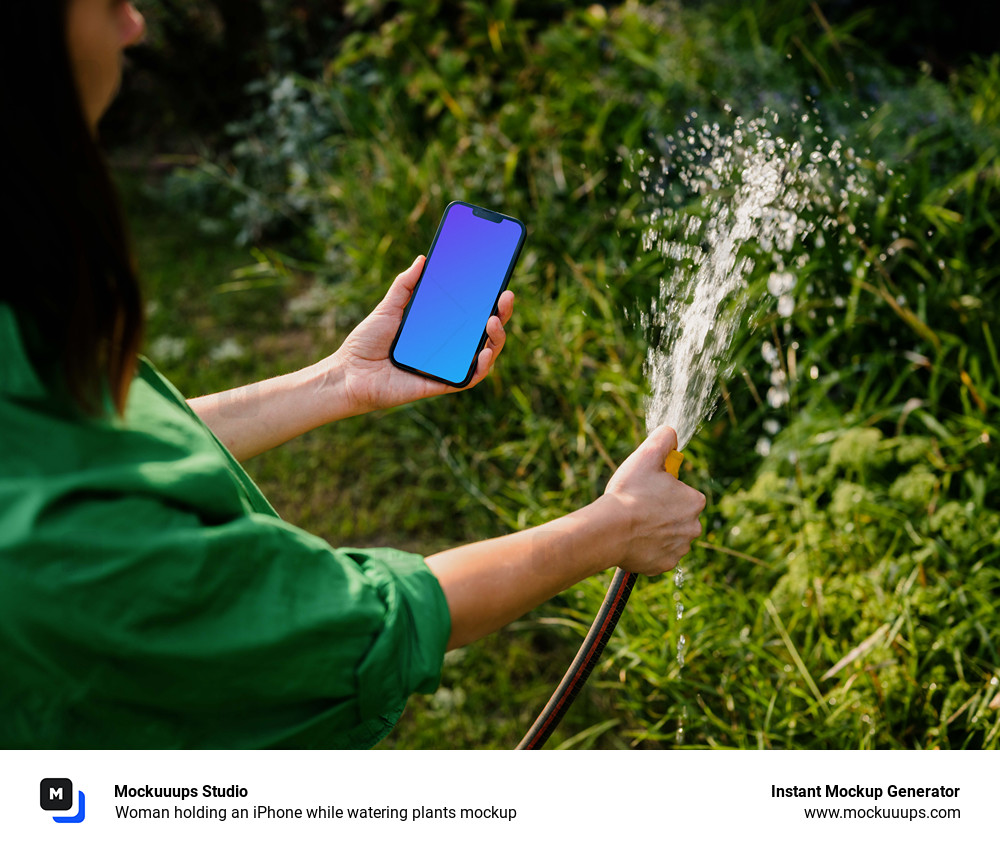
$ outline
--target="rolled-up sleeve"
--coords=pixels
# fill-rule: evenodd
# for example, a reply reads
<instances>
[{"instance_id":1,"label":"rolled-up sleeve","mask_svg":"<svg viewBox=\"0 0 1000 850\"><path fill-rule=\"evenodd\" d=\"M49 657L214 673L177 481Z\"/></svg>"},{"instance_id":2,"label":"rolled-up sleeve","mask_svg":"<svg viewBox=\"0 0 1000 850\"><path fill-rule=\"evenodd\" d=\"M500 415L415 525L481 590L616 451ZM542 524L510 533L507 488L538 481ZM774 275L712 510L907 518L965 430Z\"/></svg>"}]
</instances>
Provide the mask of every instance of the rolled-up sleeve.
<instances>
[{"instance_id":1,"label":"rolled-up sleeve","mask_svg":"<svg viewBox=\"0 0 1000 850\"><path fill-rule=\"evenodd\" d=\"M325 541L268 515L252 514L213 524L180 507L142 496L89 497L48 505L32 521L31 534L1 552L0 601L5 712L30 746L131 747L370 747L390 729L410 694L435 690L451 625L446 602L439 584L420 556L390 549L332 549Z\"/></svg>"}]
</instances>

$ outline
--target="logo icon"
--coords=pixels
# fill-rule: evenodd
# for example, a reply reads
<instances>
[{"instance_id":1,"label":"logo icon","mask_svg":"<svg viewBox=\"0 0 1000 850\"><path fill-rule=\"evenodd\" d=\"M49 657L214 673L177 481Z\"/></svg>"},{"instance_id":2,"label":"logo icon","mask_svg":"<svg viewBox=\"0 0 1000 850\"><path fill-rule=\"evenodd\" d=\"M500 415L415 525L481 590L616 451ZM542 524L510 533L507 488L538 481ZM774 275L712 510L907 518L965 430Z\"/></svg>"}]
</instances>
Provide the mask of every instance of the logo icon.
<instances>
[{"instance_id":1,"label":"logo icon","mask_svg":"<svg viewBox=\"0 0 1000 850\"><path fill-rule=\"evenodd\" d=\"M60 811L69 812L73 807L73 788L72 781L67 778L47 778L40 781L40 807L46 811ZM83 791L78 791L78 810L76 815L60 816L53 816L53 820L58 823L81 823L85 818L85 797Z\"/></svg>"}]
</instances>

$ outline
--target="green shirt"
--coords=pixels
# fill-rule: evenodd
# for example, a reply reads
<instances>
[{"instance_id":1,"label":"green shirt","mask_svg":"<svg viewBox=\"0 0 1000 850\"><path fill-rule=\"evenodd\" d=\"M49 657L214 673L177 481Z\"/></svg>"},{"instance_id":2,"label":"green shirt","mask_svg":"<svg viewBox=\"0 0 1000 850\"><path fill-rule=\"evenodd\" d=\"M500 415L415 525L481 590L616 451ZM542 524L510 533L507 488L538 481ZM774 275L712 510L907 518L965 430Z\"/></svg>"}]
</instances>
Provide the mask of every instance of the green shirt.
<instances>
[{"instance_id":1,"label":"green shirt","mask_svg":"<svg viewBox=\"0 0 1000 850\"><path fill-rule=\"evenodd\" d=\"M123 418L87 419L68 414L44 387L28 359L14 313L0 303L0 748L122 748L369 747L388 734L412 691L432 692L437 686L451 622L442 589L420 556L392 550L333 549L324 541L282 521L243 470L173 388L148 362L141 361Z\"/></svg>"}]
</instances>

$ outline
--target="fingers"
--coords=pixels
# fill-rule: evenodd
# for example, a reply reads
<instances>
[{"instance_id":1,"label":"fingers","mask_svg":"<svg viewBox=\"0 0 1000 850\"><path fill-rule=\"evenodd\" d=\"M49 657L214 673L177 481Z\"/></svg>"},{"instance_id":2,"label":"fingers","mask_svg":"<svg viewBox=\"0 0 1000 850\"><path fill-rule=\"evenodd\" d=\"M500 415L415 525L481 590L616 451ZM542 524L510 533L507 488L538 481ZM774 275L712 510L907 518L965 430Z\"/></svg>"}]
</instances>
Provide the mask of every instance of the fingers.
<instances>
[{"instance_id":1,"label":"fingers","mask_svg":"<svg viewBox=\"0 0 1000 850\"><path fill-rule=\"evenodd\" d=\"M486 329L488 338L486 347L493 351L493 361L499 355L506 341L506 332L504 327L513 315L514 293L506 290L498 299L497 315L489 318Z\"/></svg>"},{"instance_id":2,"label":"fingers","mask_svg":"<svg viewBox=\"0 0 1000 850\"><path fill-rule=\"evenodd\" d=\"M385 306L396 310L402 310L408 302L423 270L425 259L424 255L418 255L409 268L395 277L383 301Z\"/></svg>"},{"instance_id":3,"label":"fingers","mask_svg":"<svg viewBox=\"0 0 1000 850\"><path fill-rule=\"evenodd\" d=\"M507 337L504 325L513 315L514 294L506 290L499 298L497 308L497 315L490 316L486 328L487 340L477 359L476 368L468 386L474 386L486 377L499 356L506 342Z\"/></svg>"},{"instance_id":4,"label":"fingers","mask_svg":"<svg viewBox=\"0 0 1000 850\"><path fill-rule=\"evenodd\" d=\"M696 516L679 529L679 540L673 547L670 555L665 564L666 568L663 572L674 568L681 559L690 552L694 541L702 535L703 529L701 521ZM704 501L701 506L704 507Z\"/></svg>"},{"instance_id":5,"label":"fingers","mask_svg":"<svg viewBox=\"0 0 1000 850\"><path fill-rule=\"evenodd\" d=\"M507 290L498 299L497 311L501 323L505 325L511 319L513 312L513 308L515 297L513 291Z\"/></svg>"},{"instance_id":6,"label":"fingers","mask_svg":"<svg viewBox=\"0 0 1000 850\"><path fill-rule=\"evenodd\" d=\"M675 514L673 520L664 526L659 535L650 535L645 548L636 553L636 565L632 570L649 575L659 575L676 567L679 561L690 552L694 541L703 534L703 529L699 516L705 505L705 496L681 483L677 498L671 503L671 509Z\"/></svg>"},{"instance_id":7,"label":"fingers","mask_svg":"<svg viewBox=\"0 0 1000 850\"><path fill-rule=\"evenodd\" d=\"M484 379L489 373L495 358L493 351L487 346L478 354L476 369L472 381L469 383L473 385Z\"/></svg>"},{"instance_id":8,"label":"fingers","mask_svg":"<svg viewBox=\"0 0 1000 850\"><path fill-rule=\"evenodd\" d=\"M506 332L500 318L495 315L488 320L486 329L487 335L487 342L486 347L492 351L495 355L499 355L506 341Z\"/></svg>"},{"instance_id":9,"label":"fingers","mask_svg":"<svg viewBox=\"0 0 1000 850\"><path fill-rule=\"evenodd\" d=\"M505 344L506 334L498 317L494 316L488 321L487 328L488 339L486 344L477 357L476 366L468 387L475 386L487 376Z\"/></svg>"},{"instance_id":10,"label":"fingers","mask_svg":"<svg viewBox=\"0 0 1000 850\"><path fill-rule=\"evenodd\" d=\"M489 317L486 327L486 343L477 356L476 365L472 377L466 387L451 388L446 392L454 392L474 386L485 378L504 347L507 337L504 325L513 316L514 293L506 290L499 298L497 304L497 314ZM397 276L380 305L380 310L402 313L410 299L422 272L426 258L422 255L417 257L408 269ZM439 392L443 391L440 387L434 386Z\"/></svg>"}]
</instances>

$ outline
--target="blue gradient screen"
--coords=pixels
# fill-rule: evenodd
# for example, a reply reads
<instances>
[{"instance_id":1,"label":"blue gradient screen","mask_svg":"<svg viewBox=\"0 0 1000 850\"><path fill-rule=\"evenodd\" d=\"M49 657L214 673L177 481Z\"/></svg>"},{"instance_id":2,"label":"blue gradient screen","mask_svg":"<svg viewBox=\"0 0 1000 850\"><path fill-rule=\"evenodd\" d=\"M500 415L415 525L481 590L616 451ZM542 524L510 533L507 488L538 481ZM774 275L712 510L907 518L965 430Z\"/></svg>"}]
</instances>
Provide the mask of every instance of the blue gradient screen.
<instances>
[{"instance_id":1,"label":"blue gradient screen","mask_svg":"<svg viewBox=\"0 0 1000 850\"><path fill-rule=\"evenodd\" d=\"M513 219L502 218L498 221L476 215L471 206L455 203L448 207L392 351L393 360L400 366L432 376L452 384L461 384L468 379L494 305L512 270L523 236L523 225Z\"/></svg>"}]
</instances>

